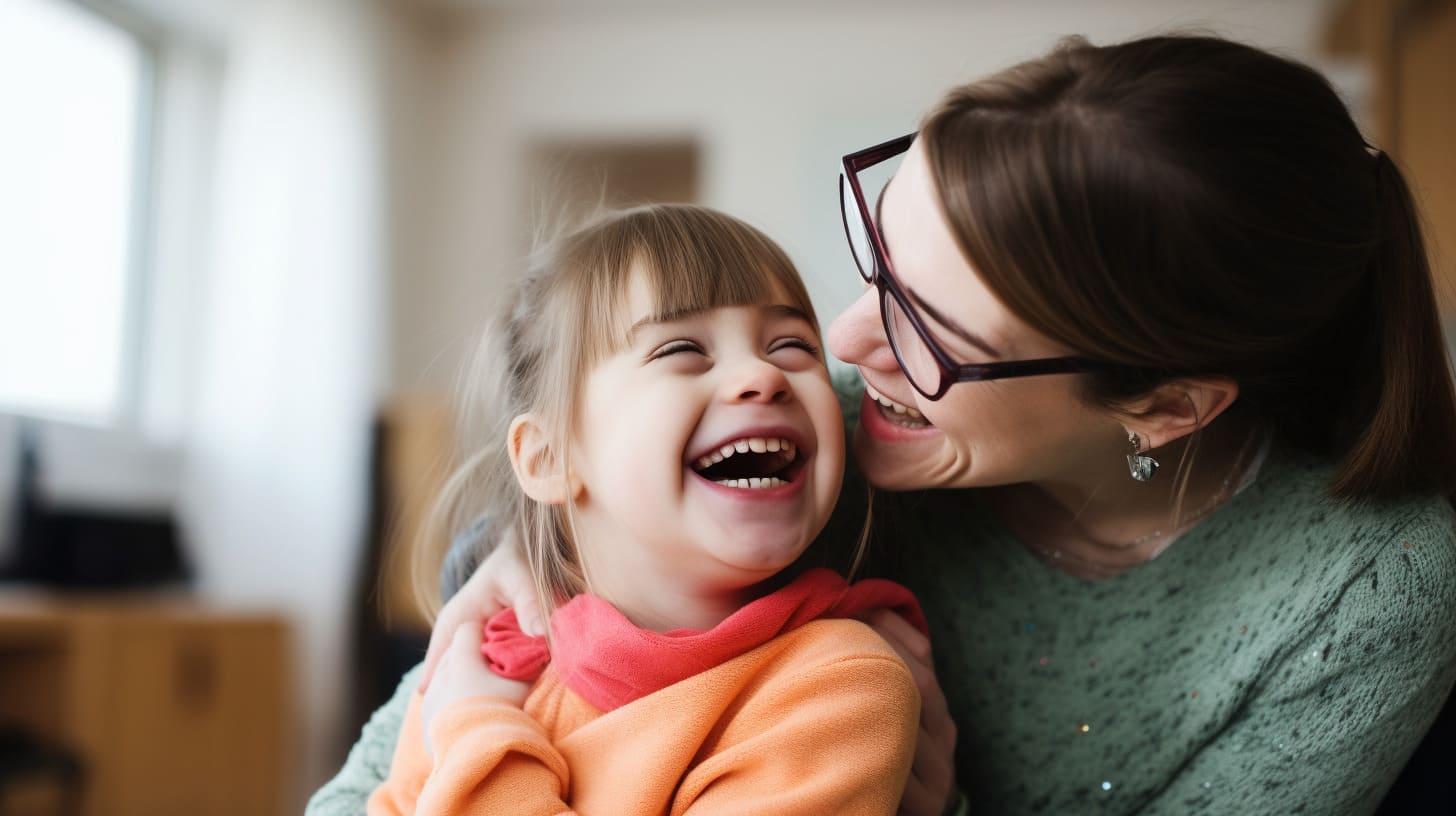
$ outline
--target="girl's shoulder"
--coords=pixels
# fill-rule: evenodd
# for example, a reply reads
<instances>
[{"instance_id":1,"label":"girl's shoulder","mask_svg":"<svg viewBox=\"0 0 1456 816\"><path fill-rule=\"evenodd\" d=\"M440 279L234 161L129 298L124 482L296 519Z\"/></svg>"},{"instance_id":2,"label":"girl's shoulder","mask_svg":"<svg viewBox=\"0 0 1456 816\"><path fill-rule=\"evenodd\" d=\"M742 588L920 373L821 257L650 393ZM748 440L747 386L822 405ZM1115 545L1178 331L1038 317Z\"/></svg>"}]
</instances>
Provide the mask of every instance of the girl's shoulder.
<instances>
[{"instance_id":1,"label":"girl's shoulder","mask_svg":"<svg viewBox=\"0 0 1456 816\"><path fill-rule=\"evenodd\" d=\"M796 688L826 700L837 698L858 700L857 706L900 708L905 701L918 695L913 675L904 661L887 642L865 622L851 618L819 618L780 635L739 659L740 666L729 668L730 675L746 670L755 679L745 688L748 699L779 699Z\"/></svg>"},{"instance_id":2,"label":"girl's shoulder","mask_svg":"<svg viewBox=\"0 0 1456 816\"><path fill-rule=\"evenodd\" d=\"M759 667L759 671L792 673L805 670L813 671L825 666L855 660L903 662L889 644L865 622L855 618L822 617L807 622L777 635L763 645L743 656Z\"/></svg>"}]
</instances>

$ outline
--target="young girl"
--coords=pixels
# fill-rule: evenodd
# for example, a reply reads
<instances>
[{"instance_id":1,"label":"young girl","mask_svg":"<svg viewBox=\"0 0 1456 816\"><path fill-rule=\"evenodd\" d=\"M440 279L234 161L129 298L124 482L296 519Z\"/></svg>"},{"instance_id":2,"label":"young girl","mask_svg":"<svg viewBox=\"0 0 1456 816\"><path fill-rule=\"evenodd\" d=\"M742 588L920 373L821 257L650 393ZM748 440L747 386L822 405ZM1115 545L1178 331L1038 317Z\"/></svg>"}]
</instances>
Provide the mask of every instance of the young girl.
<instances>
[{"instance_id":1,"label":"young girl","mask_svg":"<svg viewBox=\"0 0 1456 816\"><path fill-rule=\"evenodd\" d=\"M915 681L895 652L855 616L891 607L924 626L912 597L899 585L871 580L852 586L822 567L783 577L825 526L838 494L844 460L843 424L820 349L816 320L804 286L783 252L760 232L728 216L697 207L662 205L620 213L567 237L535 276L521 284L490 359L503 374L486 383L509 427L458 473L446 495L520 524L538 592L552 623L550 646L521 634L509 612L492 619L483 636L479 622L461 627L427 692L412 699L388 779L370 798L369 813L884 813L895 813L913 758L919 708ZM484 486L488 502L463 499L472 480Z\"/></svg>"}]
</instances>

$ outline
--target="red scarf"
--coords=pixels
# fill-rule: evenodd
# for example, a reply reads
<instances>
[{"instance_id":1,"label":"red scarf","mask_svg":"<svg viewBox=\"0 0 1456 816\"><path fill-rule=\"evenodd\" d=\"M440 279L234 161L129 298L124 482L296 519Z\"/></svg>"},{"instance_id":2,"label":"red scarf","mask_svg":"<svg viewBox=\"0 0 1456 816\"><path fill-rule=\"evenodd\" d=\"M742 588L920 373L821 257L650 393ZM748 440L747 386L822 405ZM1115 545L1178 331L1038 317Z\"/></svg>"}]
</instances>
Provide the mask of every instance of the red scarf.
<instances>
[{"instance_id":1,"label":"red scarf","mask_svg":"<svg viewBox=\"0 0 1456 816\"><path fill-rule=\"evenodd\" d=\"M925 618L914 596L904 587L888 580L868 579L851 585L835 572L817 567L803 574L781 589L749 603L709 631L683 629L660 633L638 628L608 602L594 595L579 595L557 609L551 620L554 650L548 651L545 638L524 635L512 609L504 609L486 621L481 651L491 669L501 676L524 681L534 680L549 662L554 661L557 673L567 686L602 711L606 712L732 659L814 619L861 617L880 609L894 610L920 631L928 634Z\"/></svg>"}]
</instances>

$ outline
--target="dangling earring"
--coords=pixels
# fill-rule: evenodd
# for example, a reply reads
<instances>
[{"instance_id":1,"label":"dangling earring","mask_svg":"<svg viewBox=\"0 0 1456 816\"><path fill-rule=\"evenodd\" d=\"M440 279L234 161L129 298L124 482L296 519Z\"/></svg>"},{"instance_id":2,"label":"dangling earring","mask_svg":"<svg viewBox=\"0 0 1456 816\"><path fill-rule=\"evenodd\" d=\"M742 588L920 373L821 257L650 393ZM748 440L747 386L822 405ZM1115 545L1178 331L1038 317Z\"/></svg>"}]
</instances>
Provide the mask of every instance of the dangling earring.
<instances>
[{"instance_id":1,"label":"dangling earring","mask_svg":"<svg viewBox=\"0 0 1456 816\"><path fill-rule=\"evenodd\" d=\"M1130 431L1128 435L1129 441L1132 447L1132 453L1126 455L1131 477L1140 482L1146 482L1152 479L1159 467L1159 463L1151 457L1141 453L1142 448L1140 440L1136 433Z\"/></svg>"}]
</instances>

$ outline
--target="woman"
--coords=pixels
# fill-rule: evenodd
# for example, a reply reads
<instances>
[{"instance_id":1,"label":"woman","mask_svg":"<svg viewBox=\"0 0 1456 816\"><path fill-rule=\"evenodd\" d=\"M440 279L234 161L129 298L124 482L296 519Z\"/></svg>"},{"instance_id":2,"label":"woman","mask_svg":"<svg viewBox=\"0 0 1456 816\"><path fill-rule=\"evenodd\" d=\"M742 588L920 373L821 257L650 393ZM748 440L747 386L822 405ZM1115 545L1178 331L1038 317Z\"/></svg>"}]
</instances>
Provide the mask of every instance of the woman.
<instances>
[{"instance_id":1,"label":"woman","mask_svg":"<svg viewBox=\"0 0 1456 816\"><path fill-rule=\"evenodd\" d=\"M928 614L935 653L893 616L875 621L920 676L923 730L904 811L937 814L959 800L990 812L1363 813L1374 809L1439 709L1456 675L1456 407L1422 241L1408 189L1391 159L1367 145L1327 82L1305 66L1211 37L1163 37L1097 48L1073 39L1046 56L950 92L914 135L846 157L841 206L867 292L829 330L830 351L857 367L866 385L853 440L860 473L889 500L875 525L895 557L890 572L916 590ZM501 548L444 611L437 632L524 592L510 548ZM366 743L394 739L385 708L323 800L339 802L367 782ZM902 161L885 189L868 181L894 161Z\"/></svg>"}]
</instances>

